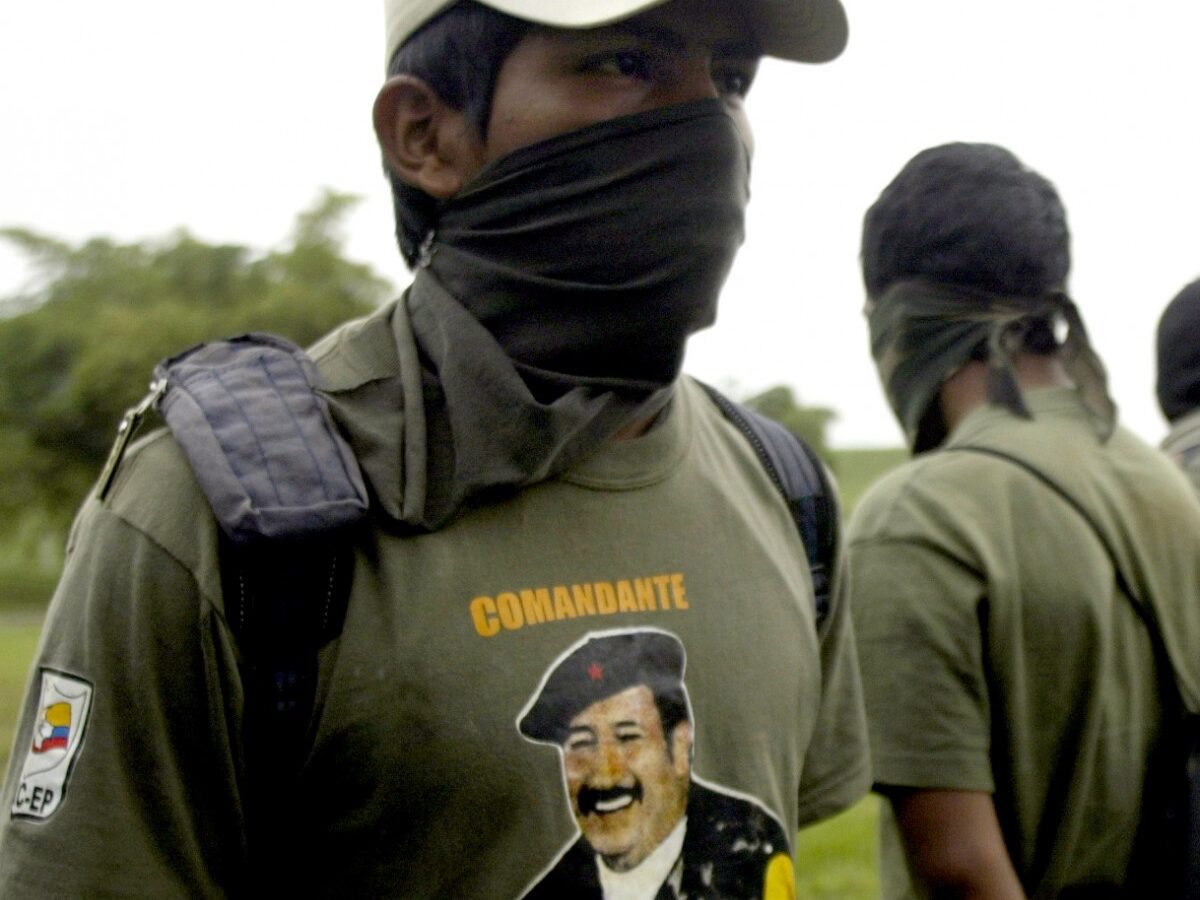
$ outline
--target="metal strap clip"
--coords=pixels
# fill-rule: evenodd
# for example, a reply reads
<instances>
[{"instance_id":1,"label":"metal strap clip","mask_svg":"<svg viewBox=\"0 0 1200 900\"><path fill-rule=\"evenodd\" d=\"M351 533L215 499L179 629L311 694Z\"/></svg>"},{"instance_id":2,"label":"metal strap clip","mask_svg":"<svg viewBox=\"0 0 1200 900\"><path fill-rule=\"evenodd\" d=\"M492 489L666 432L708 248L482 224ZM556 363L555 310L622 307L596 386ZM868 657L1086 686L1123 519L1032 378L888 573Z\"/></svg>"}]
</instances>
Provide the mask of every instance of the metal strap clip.
<instances>
[{"instance_id":1,"label":"metal strap clip","mask_svg":"<svg viewBox=\"0 0 1200 900\"><path fill-rule=\"evenodd\" d=\"M111 449L98 481L97 495L100 500L104 499L114 480L117 470L130 443L147 412L156 405L165 393L167 386L167 379L156 379L150 383L149 391L145 397L125 412L117 428L117 436Z\"/></svg>"}]
</instances>

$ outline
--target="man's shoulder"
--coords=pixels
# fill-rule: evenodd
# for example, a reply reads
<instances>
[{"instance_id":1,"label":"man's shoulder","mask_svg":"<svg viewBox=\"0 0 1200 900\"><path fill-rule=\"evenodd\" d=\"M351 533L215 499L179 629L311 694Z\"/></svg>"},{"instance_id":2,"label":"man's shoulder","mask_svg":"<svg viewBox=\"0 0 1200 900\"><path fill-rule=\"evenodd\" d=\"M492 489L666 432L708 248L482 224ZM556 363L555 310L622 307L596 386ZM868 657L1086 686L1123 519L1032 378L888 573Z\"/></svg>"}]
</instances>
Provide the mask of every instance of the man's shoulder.
<instances>
[{"instance_id":1,"label":"man's shoulder","mask_svg":"<svg viewBox=\"0 0 1200 900\"><path fill-rule=\"evenodd\" d=\"M215 540L216 525L209 505L181 448L167 429L158 429L133 444L122 459L113 481L104 495L93 500L157 544L191 570L198 569L201 557L200 545Z\"/></svg>"},{"instance_id":2,"label":"man's shoulder","mask_svg":"<svg viewBox=\"0 0 1200 900\"><path fill-rule=\"evenodd\" d=\"M884 474L871 484L857 504L847 526L847 539L849 543L900 536L935 510L959 506L982 487L977 475L979 460L969 458L967 454L948 454L935 450L907 460Z\"/></svg>"},{"instance_id":3,"label":"man's shoulder","mask_svg":"<svg viewBox=\"0 0 1200 900\"><path fill-rule=\"evenodd\" d=\"M1120 452L1138 459L1143 467L1153 473L1150 477L1160 480L1166 485L1178 482L1182 473L1186 482L1190 477L1193 481L1200 477L1200 417L1194 420L1186 433L1179 433L1177 442L1171 444L1169 435L1162 448L1155 447L1123 428L1119 428L1114 436Z\"/></svg>"},{"instance_id":4,"label":"man's shoulder","mask_svg":"<svg viewBox=\"0 0 1200 900\"><path fill-rule=\"evenodd\" d=\"M1118 425L1107 439L1102 439L1087 427L1075 423L1036 419L1010 428L988 432L983 438L966 441L968 450L975 446L1014 457L1031 465L1086 506L1094 505L1088 498L1104 497L1106 506L1131 513L1148 512L1153 519L1155 507L1165 517L1171 511L1187 517L1194 506L1186 478L1166 455L1123 426ZM1018 467L1002 461L984 459L990 463L990 482L1029 485L1029 476ZM978 453L960 453L959 456L984 457Z\"/></svg>"},{"instance_id":5,"label":"man's shoulder","mask_svg":"<svg viewBox=\"0 0 1200 900\"><path fill-rule=\"evenodd\" d=\"M903 537L912 529L925 536L930 522L976 529L988 523L987 511L1012 499L1014 486L1027 485L1028 475L997 456L1009 455L1035 463L1052 475L1062 471L1077 479L1100 478L1118 456L1137 461L1156 476L1162 474L1161 455L1121 428L1107 446L1078 422L1065 422L1040 414L1029 420L1019 420L1002 411L988 410L963 429L956 430L944 445L917 456L885 474L869 488L857 507L849 527L850 542Z\"/></svg>"},{"instance_id":6,"label":"man's shoulder","mask_svg":"<svg viewBox=\"0 0 1200 900\"><path fill-rule=\"evenodd\" d=\"M366 383L398 375L399 369L397 341L393 329L393 318L398 305L394 302L386 305L366 316L346 322L327 334L310 347L308 351L320 374L323 388L333 392L351 390Z\"/></svg>"},{"instance_id":7,"label":"man's shoulder","mask_svg":"<svg viewBox=\"0 0 1200 900\"><path fill-rule=\"evenodd\" d=\"M703 466L722 468L721 479L725 484L740 480L745 484L738 494L744 501L753 495L748 487L754 484L759 495L777 503L789 519L793 516L786 508L800 500L815 498L827 501L822 515L838 516L837 498L832 473L807 443L776 421L731 400L719 392L685 376L679 380L676 396L686 422L691 444L701 449L694 456Z\"/></svg>"},{"instance_id":8,"label":"man's shoulder","mask_svg":"<svg viewBox=\"0 0 1200 900\"><path fill-rule=\"evenodd\" d=\"M137 510L165 505L182 499L203 498L186 457L169 430L165 428L157 428L133 443L122 459L115 478L105 496L106 503L120 514L136 514ZM154 488L165 492L156 495Z\"/></svg>"},{"instance_id":9,"label":"man's shoulder","mask_svg":"<svg viewBox=\"0 0 1200 900\"><path fill-rule=\"evenodd\" d=\"M740 850L747 847L770 846L775 850L788 847L782 824L757 801L693 779L690 787L688 807L688 833L694 837L704 833L706 842L718 837L721 846L728 850Z\"/></svg>"}]
</instances>

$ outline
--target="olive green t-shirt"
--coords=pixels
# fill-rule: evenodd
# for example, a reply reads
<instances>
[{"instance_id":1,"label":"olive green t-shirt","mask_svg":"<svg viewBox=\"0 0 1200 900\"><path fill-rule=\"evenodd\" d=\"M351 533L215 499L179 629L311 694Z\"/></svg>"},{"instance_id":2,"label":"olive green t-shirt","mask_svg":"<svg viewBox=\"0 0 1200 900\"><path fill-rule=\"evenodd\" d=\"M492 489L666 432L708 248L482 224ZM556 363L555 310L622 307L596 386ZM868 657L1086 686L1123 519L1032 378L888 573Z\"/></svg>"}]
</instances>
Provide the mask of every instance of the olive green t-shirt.
<instances>
[{"instance_id":1,"label":"olive green t-shirt","mask_svg":"<svg viewBox=\"0 0 1200 900\"><path fill-rule=\"evenodd\" d=\"M848 806L870 785L854 640L840 586L830 615L818 628L804 550L788 511L749 447L694 384L684 380L664 422L639 439L610 444L564 475L472 511L435 534L401 536L381 522L357 543L353 585L342 636L322 654L315 737L294 789L303 797L294 864L311 896L518 898L581 839L560 747L524 736L517 724L556 667L574 647L614 634L665 635L680 646L694 753L671 756L685 778L720 795L715 807L758 822L765 813L793 841L797 827ZM75 528L65 574L49 611L5 789L0 824L0 896L217 897L240 892L245 873L243 714L236 648L223 612L213 522L176 444L160 433L127 457L106 500L89 500ZM320 361L343 408L369 418L357 436L376 495L402 467L386 450L395 413L373 367L388 355L372 352L387 338L369 322ZM655 784L631 766L613 792L593 791L587 802L604 813L647 800ZM795 846L770 848L773 868L745 897L789 883ZM602 656L586 669L589 679L633 686L624 663ZM66 762L57 775L34 772L49 753ZM57 726L62 746L33 753L52 735Z\"/></svg>"},{"instance_id":2,"label":"olive green t-shirt","mask_svg":"<svg viewBox=\"0 0 1200 900\"><path fill-rule=\"evenodd\" d=\"M1025 394L1034 419L1025 422L998 408L982 407L963 420L942 449L918 457L875 484L854 514L847 540L876 786L992 792L1009 854L1029 896L1049 899L1071 884L1123 884L1140 815L1146 759L1159 731L1161 711L1151 645L1144 625L1116 585L1112 563L1088 524L1053 491L1013 463L958 448L968 445L999 449L1035 464L1083 504L1107 533L1135 590L1154 605L1181 666L1190 703L1197 699L1200 627L1200 509L1182 489L1183 479L1159 453L1120 428L1106 445L1099 443L1073 390L1048 388ZM910 883L895 821L885 805L882 839L884 895L889 898L920 896Z\"/></svg>"}]
</instances>

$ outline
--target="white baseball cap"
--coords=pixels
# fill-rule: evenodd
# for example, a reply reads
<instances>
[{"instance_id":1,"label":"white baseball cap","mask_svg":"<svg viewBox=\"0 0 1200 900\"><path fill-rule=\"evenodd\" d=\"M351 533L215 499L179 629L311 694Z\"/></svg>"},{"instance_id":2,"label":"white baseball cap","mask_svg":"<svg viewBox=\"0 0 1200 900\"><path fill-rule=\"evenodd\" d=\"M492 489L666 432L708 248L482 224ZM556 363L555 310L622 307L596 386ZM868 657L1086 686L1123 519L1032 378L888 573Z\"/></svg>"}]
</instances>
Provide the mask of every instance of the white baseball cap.
<instances>
[{"instance_id":1,"label":"white baseball cap","mask_svg":"<svg viewBox=\"0 0 1200 900\"><path fill-rule=\"evenodd\" d=\"M791 60L817 63L832 60L840 54L846 43L848 31L846 16L840 0L728 0L745 8L747 19L765 55ZM558 28L590 28L617 22L663 3L668 0L477 0L483 5L522 20ZM386 60L420 27L452 4L455 0L385 0Z\"/></svg>"}]
</instances>

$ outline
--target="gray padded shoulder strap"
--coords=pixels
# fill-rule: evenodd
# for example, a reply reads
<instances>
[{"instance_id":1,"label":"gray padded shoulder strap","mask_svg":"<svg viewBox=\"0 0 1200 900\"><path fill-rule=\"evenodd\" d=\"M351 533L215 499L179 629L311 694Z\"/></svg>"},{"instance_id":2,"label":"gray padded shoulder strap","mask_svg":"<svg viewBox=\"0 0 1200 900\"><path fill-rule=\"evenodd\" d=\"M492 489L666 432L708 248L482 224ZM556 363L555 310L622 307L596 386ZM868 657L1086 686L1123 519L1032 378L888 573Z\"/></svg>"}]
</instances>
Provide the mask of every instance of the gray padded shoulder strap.
<instances>
[{"instance_id":1,"label":"gray padded shoulder strap","mask_svg":"<svg viewBox=\"0 0 1200 900\"><path fill-rule=\"evenodd\" d=\"M158 365L151 395L158 394L157 406L186 455L220 525L235 545L249 547L261 541L292 542L328 536L363 520L367 506L367 492L352 451L333 425L323 398L316 391L318 376L314 365L301 348L276 336L252 334L224 341L201 344Z\"/></svg>"}]
</instances>

